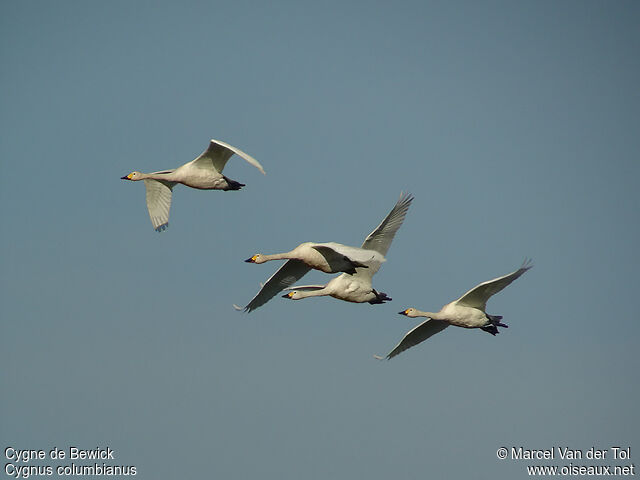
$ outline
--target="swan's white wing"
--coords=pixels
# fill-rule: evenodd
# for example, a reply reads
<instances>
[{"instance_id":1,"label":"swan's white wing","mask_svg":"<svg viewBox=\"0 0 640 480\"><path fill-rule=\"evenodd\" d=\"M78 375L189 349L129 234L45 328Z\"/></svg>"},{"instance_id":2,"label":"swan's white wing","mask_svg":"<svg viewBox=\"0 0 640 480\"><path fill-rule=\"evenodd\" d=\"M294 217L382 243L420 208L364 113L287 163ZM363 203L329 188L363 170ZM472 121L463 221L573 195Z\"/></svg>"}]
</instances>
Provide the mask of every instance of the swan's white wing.
<instances>
[{"instance_id":1,"label":"swan's white wing","mask_svg":"<svg viewBox=\"0 0 640 480\"><path fill-rule=\"evenodd\" d=\"M172 188L177 183L168 181L151 179L144 179L146 190L146 202L150 218L154 229L159 232L167 228L168 224L172 195Z\"/></svg>"},{"instance_id":2,"label":"swan's white wing","mask_svg":"<svg viewBox=\"0 0 640 480\"><path fill-rule=\"evenodd\" d=\"M250 312L263 305L285 288L289 287L294 283L302 278L311 268L300 260L290 259L270 277L258 293L244 308L245 312Z\"/></svg>"},{"instance_id":3,"label":"swan's white wing","mask_svg":"<svg viewBox=\"0 0 640 480\"><path fill-rule=\"evenodd\" d=\"M486 307L486 303L490 297L499 292L532 267L530 260L525 260L520 268L513 272L498 278L481 283L466 293L456 301L459 305L482 309L483 311Z\"/></svg>"},{"instance_id":4,"label":"swan's white wing","mask_svg":"<svg viewBox=\"0 0 640 480\"><path fill-rule=\"evenodd\" d=\"M219 173L221 173L230 157L235 153L260 170L264 174L266 173L260 163L252 157L239 149L221 141L212 139L206 151L190 163L195 167L208 169L212 168Z\"/></svg>"},{"instance_id":5,"label":"swan's white wing","mask_svg":"<svg viewBox=\"0 0 640 480\"><path fill-rule=\"evenodd\" d=\"M403 193L394 207L391 211L374 231L370 233L362 245L362 249L374 250L385 256L396 233L402 224L408 211L410 205L413 199L412 195Z\"/></svg>"},{"instance_id":6,"label":"swan's white wing","mask_svg":"<svg viewBox=\"0 0 640 480\"><path fill-rule=\"evenodd\" d=\"M448 322L429 319L409 331L399 343L386 357L386 359L391 359L404 351L422 342L443 330L449 326ZM375 356L377 358L382 359L382 357Z\"/></svg>"}]
</instances>

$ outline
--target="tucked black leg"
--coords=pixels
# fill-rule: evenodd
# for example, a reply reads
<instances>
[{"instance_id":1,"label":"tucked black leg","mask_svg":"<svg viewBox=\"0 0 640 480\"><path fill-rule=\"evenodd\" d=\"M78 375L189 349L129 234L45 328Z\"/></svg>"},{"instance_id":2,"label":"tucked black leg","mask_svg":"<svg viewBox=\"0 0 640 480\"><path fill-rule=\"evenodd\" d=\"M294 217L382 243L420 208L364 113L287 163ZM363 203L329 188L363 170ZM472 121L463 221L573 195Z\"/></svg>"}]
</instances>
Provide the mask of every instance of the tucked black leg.
<instances>
[{"instance_id":1,"label":"tucked black leg","mask_svg":"<svg viewBox=\"0 0 640 480\"><path fill-rule=\"evenodd\" d=\"M241 183L224 176L223 177L226 181L228 184L228 188L222 189L226 191L233 190L239 190L246 185Z\"/></svg>"},{"instance_id":2,"label":"tucked black leg","mask_svg":"<svg viewBox=\"0 0 640 480\"><path fill-rule=\"evenodd\" d=\"M499 321L504 317L497 315L492 315L486 314L490 324L480 328L483 330L495 336L499 332L497 327L502 327L507 328L509 326Z\"/></svg>"},{"instance_id":3,"label":"tucked black leg","mask_svg":"<svg viewBox=\"0 0 640 480\"><path fill-rule=\"evenodd\" d=\"M482 330L491 334L494 335L494 336L498 334L499 332L496 326L494 325L488 325L490 326L480 327L481 329Z\"/></svg>"},{"instance_id":4,"label":"tucked black leg","mask_svg":"<svg viewBox=\"0 0 640 480\"><path fill-rule=\"evenodd\" d=\"M368 303L372 304L382 304L386 302L386 301L390 301L393 299L387 296L387 294L382 292L377 292L374 288L372 291L376 296L376 298L369 301Z\"/></svg>"}]
</instances>

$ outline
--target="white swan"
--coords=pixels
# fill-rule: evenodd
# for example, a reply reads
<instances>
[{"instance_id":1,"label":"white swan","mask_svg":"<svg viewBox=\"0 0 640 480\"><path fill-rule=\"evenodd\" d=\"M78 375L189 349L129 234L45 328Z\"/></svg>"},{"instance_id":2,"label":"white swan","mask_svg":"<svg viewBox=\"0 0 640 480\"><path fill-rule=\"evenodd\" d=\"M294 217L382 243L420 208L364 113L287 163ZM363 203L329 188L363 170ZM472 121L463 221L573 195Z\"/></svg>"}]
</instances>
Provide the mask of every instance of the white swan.
<instances>
[{"instance_id":1,"label":"white swan","mask_svg":"<svg viewBox=\"0 0 640 480\"><path fill-rule=\"evenodd\" d=\"M490 297L499 292L532 267L530 260L525 260L519 269L507 275L484 282L471 289L458 299L446 305L438 312L424 312L411 307L399 313L411 317L425 317L430 318L409 331L395 348L385 358L390 359L407 349L420 343L451 325L467 328L479 328L493 335L499 333L497 327L509 327L501 322L502 316L485 314L486 303ZM384 358L376 355L375 358L380 359Z\"/></svg>"},{"instance_id":2,"label":"white swan","mask_svg":"<svg viewBox=\"0 0 640 480\"><path fill-rule=\"evenodd\" d=\"M282 297L294 300L319 296L330 296L342 300L355 303L363 303L378 304L392 300L386 294L375 290L372 286L372 278L382 264L378 263L365 268L357 268L354 274L344 273L324 285L297 286L288 288L290 292ZM374 250L385 256L397 231L402 224L414 196L403 194L392 210L382 222L364 241L362 248Z\"/></svg>"},{"instance_id":3,"label":"white swan","mask_svg":"<svg viewBox=\"0 0 640 480\"><path fill-rule=\"evenodd\" d=\"M305 242L288 252L270 255L262 254L255 254L244 262L260 264L273 260L279 260L284 259L301 261L311 269L316 269L326 273L333 273L344 272L355 273L355 267L367 267L373 263L381 263L385 261L385 257L377 251L343 245L335 242L319 243Z\"/></svg>"},{"instance_id":4,"label":"white swan","mask_svg":"<svg viewBox=\"0 0 640 480\"><path fill-rule=\"evenodd\" d=\"M135 171L120 179L135 181L144 180L146 189L146 202L152 224L156 231L162 231L167 228L173 188L177 182L196 189L213 190L237 190L246 185L230 179L222 174L223 169L231 156L235 153L257 168L264 174L266 173L260 163L248 154L232 146L221 141L211 139L208 149L195 159L175 169L148 173L143 173Z\"/></svg>"},{"instance_id":5,"label":"white swan","mask_svg":"<svg viewBox=\"0 0 640 480\"><path fill-rule=\"evenodd\" d=\"M396 232L402 223L413 198L411 195L402 195L393 209L381 223L365 240L361 248L350 247L335 243L303 243L290 252L273 255L255 255L245 261L253 263L260 263L279 258L289 258L289 260L267 280L258 293L244 308L233 305L236 309L250 312L263 305L281 291L289 287L301 278L313 268L327 272L332 268L333 272L346 271L352 272L353 282L358 284L362 283L361 277L369 277L369 285L367 296L373 299L387 297L382 294L372 295L371 282L370 278L380 267ZM308 286L302 288L318 290L322 286ZM314 267L308 264L314 262Z\"/></svg>"}]
</instances>

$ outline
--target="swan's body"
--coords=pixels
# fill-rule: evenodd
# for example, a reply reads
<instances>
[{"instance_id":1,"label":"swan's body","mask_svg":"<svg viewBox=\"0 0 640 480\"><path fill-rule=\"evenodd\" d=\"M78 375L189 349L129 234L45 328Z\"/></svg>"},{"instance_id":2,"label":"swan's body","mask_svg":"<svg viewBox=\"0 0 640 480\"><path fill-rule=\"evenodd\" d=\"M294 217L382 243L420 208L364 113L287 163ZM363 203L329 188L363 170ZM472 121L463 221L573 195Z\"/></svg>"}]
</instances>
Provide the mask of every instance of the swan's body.
<instances>
[{"instance_id":1,"label":"swan's body","mask_svg":"<svg viewBox=\"0 0 640 480\"><path fill-rule=\"evenodd\" d=\"M378 304L392 300L386 294L376 291L372 286L372 277L379 270L381 263L372 264L369 268L356 268L354 274L344 273L330 281L325 285L300 286L288 288L290 292L282 297L296 300L319 296L330 296L340 300L356 303L365 303ZM413 198L411 195L402 195L392 210L382 222L364 241L362 248L373 249L382 255L386 254L397 231L402 224Z\"/></svg>"},{"instance_id":2,"label":"swan's body","mask_svg":"<svg viewBox=\"0 0 640 480\"><path fill-rule=\"evenodd\" d=\"M392 300L384 293L375 291L372 286L371 276L362 273L360 267L355 274L348 274L344 273L333 279L325 285L314 285L290 287L291 292L282 296L285 298L296 300L312 297L323 296L330 296L340 300L356 303L361 303L380 304Z\"/></svg>"},{"instance_id":3,"label":"swan's body","mask_svg":"<svg viewBox=\"0 0 640 480\"><path fill-rule=\"evenodd\" d=\"M244 311L249 312L261 306L283 290L294 284L313 268L327 273L348 272L332 280L325 286L308 286L309 291L301 292L310 296L329 295L329 293L318 293L319 289L331 286L334 296L343 294L355 300L340 299L359 302L367 301L371 298L382 298L383 294L372 297L371 278L385 260L385 256L396 232L402 223L413 197L409 195L402 195L395 207L376 229L367 237L360 248L347 246L332 242L319 244L310 242L303 243L291 251L282 254L268 255L257 254L245 261L253 263L263 263L270 260L281 259L290 259L270 277L253 299L244 307ZM344 275L350 278L340 280ZM242 310L241 306L236 308Z\"/></svg>"},{"instance_id":4,"label":"swan's body","mask_svg":"<svg viewBox=\"0 0 640 480\"><path fill-rule=\"evenodd\" d=\"M137 181L144 180L146 189L146 200L150 218L155 231L161 231L167 228L173 188L178 183L197 189L208 190L238 190L246 185L230 179L222 174L223 169L231 156L235 153L257 168L264 174L264 169L256 159L238 149L219 140L211 140L208 149L195 159L175 169L146 173L135 171L121 178L125 180Z\"/></svg>"},{"instance_id":5,"label":"swan's body","mask_svg":"<svg viewBox=\"0 0 640 480\"><path fill-rule=\"evenodd\" d=\"M500 322L503 316L490 315L486 313L486 303L490 297L499 292L532 267L531 262L526 260L518 270L504 276L484 282L471 289L458 299L445 305L439 312L424 312L411 307L399 313L409 317L425 317L429 319L408 332L401 341L385 358L390 359L407 349L422 342L451 325L466 328L479 328L493 335L499 334L498 327L507 327L507 325Z\"/></svg>"}]
</instances>

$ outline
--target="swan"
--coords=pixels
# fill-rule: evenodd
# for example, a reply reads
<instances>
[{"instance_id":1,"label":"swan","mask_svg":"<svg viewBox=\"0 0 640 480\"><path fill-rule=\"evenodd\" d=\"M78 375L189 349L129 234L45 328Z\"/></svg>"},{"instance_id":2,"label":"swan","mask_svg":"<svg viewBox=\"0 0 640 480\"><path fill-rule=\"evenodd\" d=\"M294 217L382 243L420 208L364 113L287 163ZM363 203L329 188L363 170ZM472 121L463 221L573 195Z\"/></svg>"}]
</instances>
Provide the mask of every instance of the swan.
<instances>
[{"instance_id":1,"label":"swan","mask_svg":"<svg viewBox=\"0 0 640 480\"><path fill-rule=\"evenodd\" d=\"M531 261L525 259L520 268L509 274L479 284L454 301L445 305L438 313L421 311L414 308L410 308L398 313L412 318L419 317L427 317L428 320L420 324L408 332L395 348L385 357L374 355L378 359L391 359L405 350L422 342L451 325L466 328L478 328L495 336L498 332L498 327L509 328L506 324L499 322L504 317L496 315L490 315L485 312L487 302L489 298L502 290L532 267Z\"/></svg>"},{"instance_id":2,"label":"swan","mask_svg":"<svg viewBox=\"0 0 640 480\"><path fill-rule=\"evenodd\" d=\"M400 198L392 210L376 229L366 238L361 248L347 246L332 242L319 244L308 242L302 244L291 251L280 254L270 255L257 254L244 261L252 263L263 263L270 260L288 258L289 260L267 280L253 299L244 307L233 306L238 310L250 312L263 305L281 291L289 287L299 280L313 268L329 273L336 273L342 271L351 272L347 275L355 278L354 285L362 283L361 277L369 277L369 287L366 295L372 299L389 298L382 294L372 294L371 282L370 278L380 267L385 260L385 256L396 232L402 223L414 196L402 194ZM307 286L301 288L317 290L323 286Z\"/></svg>"},{"instance_id":3,"label":"swan","mask_svg":"<svg viewBox=\"0 0 640 480\"><path fill-rule=\"evenodd\" d=\"M265 174L264 170L260 163L248 154L224 142L212 139L207 149L195 159L175 169L146 173L135 171L120 178L124 180L137 181L144 180L146 191L146 202L150 218L154 229L159 232L167 229L173 188L178 183L197 189L210 190L238 190L245 185L226 177L222 172L227 162L234 153L241 157Z\"/></svg>"},{"instance_id":4,"label":"swan","mask_svg":"<svg viewBox=\"0 0 640 480\"><path fill-rule=\"evenodd\" d=\"M377 263L365 268L356 268L354 273L344 273L334 278L325 285L313 285L289 287L290 292L282 297L294 300L320 296L330 296L345 301L356 303L380 304L392 300L386 293L379 292L372 287L372 277L378 270L381 264ZM364 241L362 248L372 249L385 256L395 235L402 224L413 198L410 194L402 194L395 206L382 222Z\"/></svg>"},{"instance_id":5,"label":"swan","mask_svg":"<svg viewBox=\"0 0 640 480\"><path fill-rule=\"evenodd\" d=\"M355 273L355 267L367 268L372 263L381 263L385 261L385 257L377 251L343 245L335 242L320 243L304 242L291 251L277 254L255 254L244 262L260 264L273 260L299 260L305 264L311 269L316 269L326 273L335 273L342 272Z\"/></svg>"}]
</instances>

